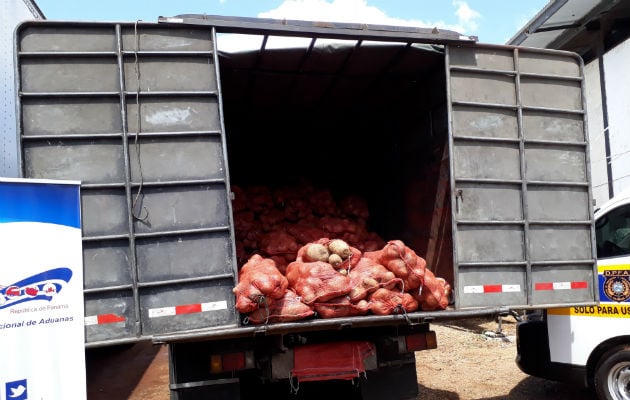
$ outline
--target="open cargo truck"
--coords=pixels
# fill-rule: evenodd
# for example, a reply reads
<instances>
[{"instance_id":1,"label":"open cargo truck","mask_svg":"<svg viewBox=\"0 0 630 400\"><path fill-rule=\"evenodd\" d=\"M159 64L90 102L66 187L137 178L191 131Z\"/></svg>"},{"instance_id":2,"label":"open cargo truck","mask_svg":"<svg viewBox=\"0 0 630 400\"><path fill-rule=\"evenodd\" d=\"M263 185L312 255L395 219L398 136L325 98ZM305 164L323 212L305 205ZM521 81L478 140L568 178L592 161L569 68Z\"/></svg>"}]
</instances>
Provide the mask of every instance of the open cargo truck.
<instances>
[{"instance_id":1,"label":"open cargo truck","mask_svg":"<svg viewBox=\"0 0 630 400\"><path fill-rule=\"evenodd\" d=\"M186 15L153 22L108 23L52 21L22 23L15 32L20 172L23 177L80 180L84 247L86 347L110 346L145 340L168 344L172 399L260 397L262 387L278 382L282 394L301 384L298 395L309 394L308 381L353 376L352 394L366 398L410 398L418 394L414 351L436 346L429 322L438 319L503 314L525 309L596 304L598 297L581 60L574 53L478 44L474 38L436 29ZM236 311L234 292L242 262L237 239L248 234L234 225L241 188L290 188L305 180L337 199L352 195L364 200L369 209L366 227L385 241L401 240L427 261L427 267L454 288L448 309L314 319L253 325ZM224 51L219 47L231 34L258 36L260 44L248 50ZM285 38L303 38L307 44L273 45ZM273 197L259 209L275 209L285 204ZM328 368L320 375L294 373L321 366ZM341 359L332 366L320 361L332 352Z\"/></svg>"}]
</instances>

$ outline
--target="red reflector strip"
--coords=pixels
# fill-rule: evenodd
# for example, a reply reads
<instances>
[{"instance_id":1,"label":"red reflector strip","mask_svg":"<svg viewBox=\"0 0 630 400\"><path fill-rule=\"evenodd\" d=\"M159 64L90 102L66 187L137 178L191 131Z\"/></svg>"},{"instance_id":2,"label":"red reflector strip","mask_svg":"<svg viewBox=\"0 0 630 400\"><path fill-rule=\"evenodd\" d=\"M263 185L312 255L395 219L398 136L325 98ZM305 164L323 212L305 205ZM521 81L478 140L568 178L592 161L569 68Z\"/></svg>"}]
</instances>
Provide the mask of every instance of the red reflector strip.
<instances>
[{"instance_id":1,"label":"red reflector strip","mask_svg":"<svg viewBox=\"0 0 630 400\"><path fill-rule=\"evenodd\" d=\"M120 316L115 314L100 314L102 315L86 316L84 319L84 323L86 326L97 325L108 324L112 323L125 322L126 318L124 316Z\"/></svg>"},{"instance_id":2,"label":"red reflector strip","mask_svg":"<svg viewBox=\"0 0 630 400\"><path fill-rule=\"evenodd\" d=\"M540 282L535 284L535 290L541 290L539 291L550 290L562 290L583 289L587 289L589 284L585 281L575 281L573 282Z\"/></svg>"},{"instance_id":3,"label":"red reflector strip","mask_svg":"<svg viewBox=\"0 0 630 400\"><path fill-rule=\"evenodd\" d=\"M203 303L189 304L157 308L149 309L148 312L150 318L179 315L222 310L227 310L227 300L213 302Z\"/></svg>"},{"instance_id":4,"label":"red reflector strip","mask_svg":"<svg viewBox=\"0 0 630 400\"><path fill-rule=\"evenodd\" d=\"M496 293L506 293L521 292L521 286L517 284L494 284L490 285L474 285L464 286L464 294L473 294Z\"/></svg>"},{"instance_id":5,"label":"red reflector strip","mask_svg":"<svg viewBox=\"0 0 630 400\"><path fill-rule=\"evenodd\" d=\"M484 285L484 293L498 293L502 292L502 285Z\"/></svg>"},{"instance_id":6,"label":"red reflector strip","mask_svg":"<svg viewBox=\"0 0 630 400\"><path fill-rule=\"evenodd\" d=\"M580 282L571 282L571 289L587 289L588 287L588 285L586 281L582 281Z\"/></svg>"},{"instance_id":7,"label":"red reflector strip","mask_svg":"<svg viewBox=\"0 0 630 400\"><path fill-rule=\"evenodd\" d=\"M201 312L201 304L192 304L188 305L184 305L176 306L175 309L175 313L176 315L183 314L188 314Z\"/></svg>"}]
</instances>

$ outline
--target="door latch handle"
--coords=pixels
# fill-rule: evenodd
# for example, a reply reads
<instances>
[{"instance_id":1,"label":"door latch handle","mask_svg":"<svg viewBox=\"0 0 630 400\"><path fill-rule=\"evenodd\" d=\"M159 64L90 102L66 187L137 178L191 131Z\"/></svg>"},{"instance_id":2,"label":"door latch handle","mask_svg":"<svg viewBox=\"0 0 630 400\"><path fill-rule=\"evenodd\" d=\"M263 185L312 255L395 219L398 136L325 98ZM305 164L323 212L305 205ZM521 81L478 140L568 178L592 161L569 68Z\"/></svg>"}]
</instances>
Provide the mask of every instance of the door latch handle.
<instances>
[{"instance_id":1,"label":"door latch handle","mask_svg":"<svg viewBox=\"0 0 630 400\"><path fill-rule=\"evenodd\" d=\"M463 204L463 190L461 189L456 189L455 198L456 196L456 209L457 213L459 213L459 209L460 199Z\"/></svg>"}]
</instances>

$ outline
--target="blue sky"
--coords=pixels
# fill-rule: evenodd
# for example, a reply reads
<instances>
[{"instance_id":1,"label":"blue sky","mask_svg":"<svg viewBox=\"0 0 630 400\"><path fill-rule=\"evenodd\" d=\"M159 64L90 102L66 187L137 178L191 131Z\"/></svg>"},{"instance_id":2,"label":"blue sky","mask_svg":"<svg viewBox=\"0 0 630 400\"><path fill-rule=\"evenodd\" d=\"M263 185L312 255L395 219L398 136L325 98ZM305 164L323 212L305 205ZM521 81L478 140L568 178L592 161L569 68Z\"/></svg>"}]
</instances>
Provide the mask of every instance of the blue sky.
<instances>
[{"instance_id":1,"label":"blue sky","mask_svg":"<svg viewBox=\"0 0 630 400\"><path fill-rule=\"evenodd\" d=\"M112 21L137 21L156 22L159 16L174 16L180 14L213 14L217 15L330 21L337 22L354 22L389 25L402 25L426 27L439 27L456 31L463 34L477 36L482 43L504 44L528 21L547 4L549 0L177 0L109 0L105 1L87 0L35 0L47 19L65 20Z\"/></svg>"}]
</instances>

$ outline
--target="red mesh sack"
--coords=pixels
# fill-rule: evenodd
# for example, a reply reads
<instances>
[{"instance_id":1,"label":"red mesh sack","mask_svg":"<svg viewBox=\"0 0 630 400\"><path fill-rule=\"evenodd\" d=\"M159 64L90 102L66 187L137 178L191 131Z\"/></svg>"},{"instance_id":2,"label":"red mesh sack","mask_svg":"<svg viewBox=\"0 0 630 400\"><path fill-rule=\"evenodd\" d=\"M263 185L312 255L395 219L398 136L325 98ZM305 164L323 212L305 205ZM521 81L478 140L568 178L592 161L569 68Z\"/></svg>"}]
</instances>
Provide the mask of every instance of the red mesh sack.
<instances>
[{"instance_id":1,"label":"red mesh sack","mask_svg":"<svg viewBox=\"0 0 630 400\"><path fill-rule=\"evenodd\" d=\"M309 182L301 182L295 185L282 187L275 189L273 195L276 206L283 210L287 221L300 221L312 216L312 209L308 199L315 189Z\"/></svg>"},{"instance_id":2,"label":"red mesh sack","mask_svg":"<svg viewBox=\"0 0 630 400\"><path fill-rule=\"evenodd\" d=\"M261 307L251 313L247 317L249 322L256 324L279 322L289 322L304 319L313 316L315 313L312 307L303 303L298 295L292 289L288 289L283 297L274 301L266 307Z\"/></svg>"},{"instance_id":3,"label":"red mesh sack","mask_svg":"<svg viewBox=\"0 0 630 400\"><path fill-rule=\"evenodd\" d=\"M427 269L425 273L425 278L423 287L419 291L412 294L414 298L418 301L420 308L425 311L440 310L446 309L448 305L451 292L451 287L445 279L435 276L432 271Z\"/></svg>"},{"instance_id":4,"label":"red mesh sack","mask_svg":"<svg viewBox=\"0 0 630 400\"><path fill-rule=\"evenodd\" d=\"M354 217L360 219L367 220L369 217L369 211L366 199L356 196L348 196L339 201L339 207L344 215L350 217Z\"/></svg>"},{"instance_id":5,"label":"red mesh sack","mask_svg":"<svg viewBox=\"0 0 630 400\"><path fill-rule=\"evenodd\" d=\"M296 254L300 247L296 242L294 237L283 231L272 231L261 236L259 240L259 249L265 254L269 256L287 256L287 259L292 261L295 260Z\"/></svg>"},{"instance_id":6,"label":"red mesh sack","mask_svg":"<svg viewBox=\"0 0 630 400\"><path fill-rule=\"evenodd\" d=\"M392 240L385 245L382 250L368 253L363 255L369 258L375 259L382 265L394 273L397 277L403 279L404 291L409 291L417 289L423 285L426 268L426 262L423 258L418 256L413 250L408 247L400 240Z\"/></svg>"},{"instance_id":7,"label":"red mesh sack","mask_svg":"<svg viewBox=\"0 0 630 400\"><path fill-rule=\"evenodd\" d=\"M348 294L351 289L349 277L339 273L329 264L321 261L315 262L306 262L294 261L287 266L286 276L289 282L289 286L295 290L297 294L301 296L304 303L309 305L318 302L324 302L333 298Z\"/></svg>"},{"instance_id":8,"label":"red mesh sack","mask_svg":"<svg viewBox=\"0 0 630 400\"><path fill-rule=\"evenodd\" d=\"M316 190L312 193L308 194L308 199L310 207L313 211L314 214L322 216L329 215L334 215L337 211L337 205L335 200L330 191L326 190Z\"/></svg>"},{"instance_id":9,"label":"red mesh sack","mask_svg":"<svg viewBox=\"0 0 630 400\"><path fill-rule=\"evenodd\" d=\"M279 299L283 297L288 287L288 279L280 273L273 260L254 254L243 266L239 272L239 282L233 290L236 297L236 309L242 313L249 313L257 309L265 300L269 301L275 299Z\"/></svg>"},{"instance_id":10,"label":"red mesh sack","mask_svg":"<svg viewBox=\"0 0 630 400\"><path fill-rule=\"evenodd\" d=\"M246 189L246 194L248 207L253 211L258 213L266 210L273 205L273 198L270 189L266 186L252 186L247 188Z\"/></svg>"},{"instance_id":11,"label":"red mesh sack","mask_svg":"<svg viewBox=\"0 0 630 400\"><path fill-rule=\"evenodd\" d=\"M339 237L351 235L359 235L363 229L364 225L356 221L346 218L335 217L329 216L325 216L320 219L320 224L322 229L326 232L328 237Z\"/></svg>"},{"instance_id":12,"label":"red mesh sack","mask_svg":"<svg viewBox=\"0 0 630 400\"><path fill-rule=\"evenodd\" d=\"M279 224L281 224L285 219L285 215L284 211L276 209L269 209L260 213L258 217L261 223L262 228L266 231L272 231L277 230Z\"/></svg>"},{"instance_id":13,"label":"red mesh sack","mask_svg":"<svg viewBox=\"0 0 630 400\"><path fill-rule=\"evenodd\" d=\"M325 232L321 229L314 227L310 225L302 224L292 224L287 226L286 231L295 238L297 242L303 245L317 240L326 236Z\"/></svg>"},{"instance_id":14,"label":"red mesh sack","mask_svg":"<svg viewBox=\"0 0 630 400\"><path fill-rule=\"evenodd\" d=\"M234 214L235 236L242 241L245 247L251 249L256 249L258 246L258 241L263 232L260 222L255 218L255 214L251 211L241 211Z\"/></svg>"},{"instance_id":15,"label":"red mesh sack","mask_svg":"<svg viewBox=\"0 0 630 400\"><path fill-rule=\"evenodd\" d=\"M320 318L332 318L364 315L369 312L369 303L365 300L360 300L356 303L352 302L348 296L341 296L322 303L315 303L314 308Z\"/></svg>"},{"instance_id":16,"label":"red mesh sack","mask_svg":"<svg viewBox=\"0 0 630 400\"><path fill-rule=\"evenodd\" d=\"M381 249L385 246L386 242L377 234L373 232L368 232L366 236L359 245L358 243L357 246L363 253L368 252L376 251Z\"/></svg>"},{"instance_id":17,"label":"red mesh sack","mask_svg":"<svg viewBox=\"0 0 630 400\"><path fill-rule=\"evenodd\" d=\"M384 315L399 314L407 312L412 312L417 310L419 305L416 299L410 294L406 292L399 292L383 288L379 288L369 296L370 310L377 315Z\"/></svg>"},{"instance_id":18,"label":"red mesh sack","mask_svg":"<svg viewBox=\"0 0 630 400\"><path fill-rule=\"evenodd\" d=\"M282 275L286 275L286 271L287 267L290 262L294 261L294 257L289 255L273 255L267 257L271 259L276 263L277 270L278 269Z\"/></svg>"},{"instance_id":19,"label":"red mesh sack","mask_svg":"<svg viewBox=\"0 0 630 400\"><path fill-rule=\"evenodd\" d=\"M402 287L400 278L396 278L393 272L390 271L370 258L361 258L357 264L351 269L349 273L352 289L349 295L351 301L355 302L365 298L380 287L384 287L391 290L398 284Z\"/></svg>"},{"instance_id":20,"label":"red mesh sack","mask_svg":"<svg viewBox=\"0 0 630 400\"><path fill-rule=\"evenodd\" d=\"M300 221L312 216L312 212L309 204L307 200L303 198L293 197L287 199L282 205L285 214L285 218L289 221Z\"/></svg>"}]
</instances>

